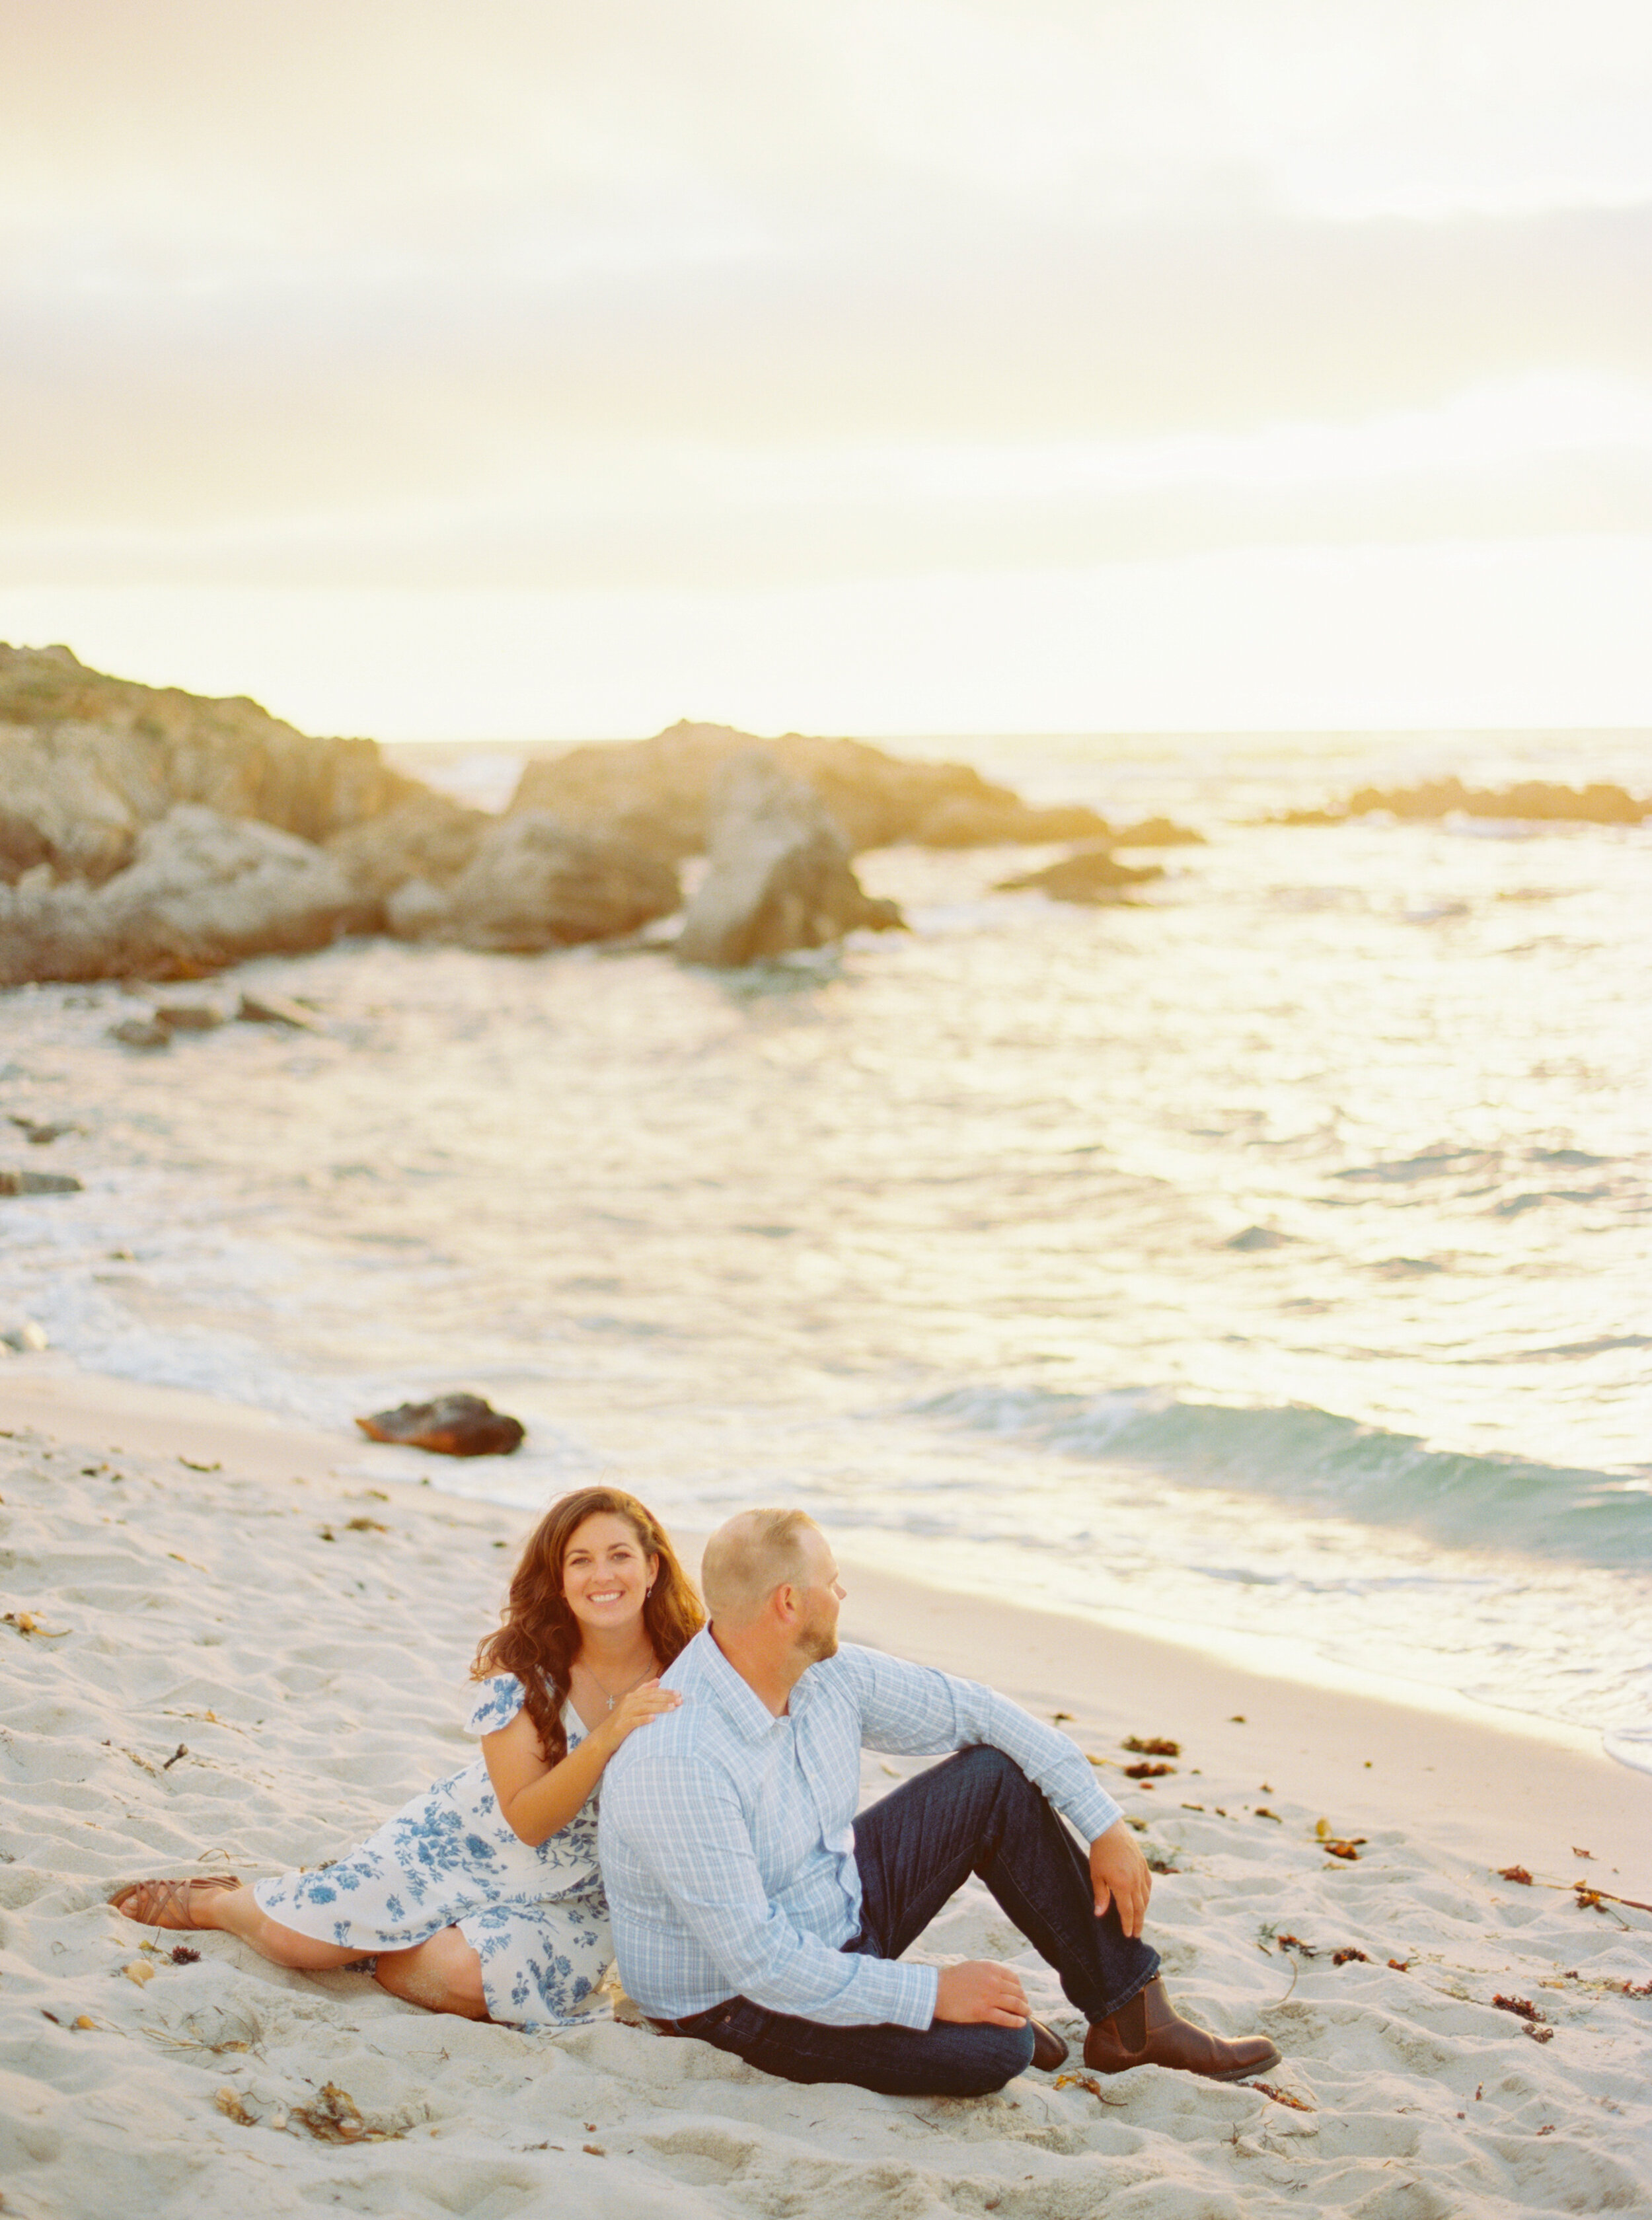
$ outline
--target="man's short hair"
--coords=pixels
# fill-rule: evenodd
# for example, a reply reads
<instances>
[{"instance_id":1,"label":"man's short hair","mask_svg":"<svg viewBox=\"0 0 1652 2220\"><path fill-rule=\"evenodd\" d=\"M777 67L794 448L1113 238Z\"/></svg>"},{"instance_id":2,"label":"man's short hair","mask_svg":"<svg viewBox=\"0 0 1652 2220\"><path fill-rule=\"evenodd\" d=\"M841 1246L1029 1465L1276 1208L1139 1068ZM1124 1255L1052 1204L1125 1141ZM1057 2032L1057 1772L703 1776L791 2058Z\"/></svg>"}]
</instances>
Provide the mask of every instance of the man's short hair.
<instances>
[{"instance_id":1,"label":"man's short hair","mask_svg":"<svg viewBox=\"0 0 1652 2220\"><path fill-rule=\"evenodd\" d=\"M807 1586L811 1570L805 1536L820 1531L806 1513L795 1509L764 1508L740 1512L728 1521L708 1541L702 1559L701 1591L712 1618L736 1627L755 1618L777 1587L784 1584Z\"/></svg>"}]
</instances>

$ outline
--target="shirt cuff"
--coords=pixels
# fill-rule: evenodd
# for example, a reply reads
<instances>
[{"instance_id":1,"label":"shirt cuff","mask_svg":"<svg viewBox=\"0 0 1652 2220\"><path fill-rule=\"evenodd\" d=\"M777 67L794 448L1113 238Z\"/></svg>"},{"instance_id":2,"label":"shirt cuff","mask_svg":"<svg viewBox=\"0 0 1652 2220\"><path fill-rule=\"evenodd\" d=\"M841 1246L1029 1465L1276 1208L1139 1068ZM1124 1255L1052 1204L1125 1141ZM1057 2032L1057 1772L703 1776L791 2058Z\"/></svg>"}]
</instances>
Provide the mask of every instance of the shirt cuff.
<instances>
[{"instance_id":1,"label":"shirt cuff","mask_svg":"<svg viewBox=\"0 0 1652 2220\"><path fill-rule=\"evenodd\" d=\"M899 1976L901 1987L898 2008L889 2011L889 2023L920 2031L928 2030L934 2019L938 1986L938 1971L931 1965L895 1965L888 1969Z\"/></svg>"},{"instance_id":2,"label":"shirt cuff","mask_svg":"<svg viewBox=\"0 0 1652 2220\"><path fill-rule=\"evenodd\" d=\"M894 2024L920 2031L927 2030L933 2019L938 1982L938 1970L932 1966L912 1965L845 1952L842 1961L854 1968L851 1980L829 2005L813 2012L795 2004L782 2005L770 1999L770 2007L820 2019L821 2024L844 2026Z\"/></svg>"}]
</instances>

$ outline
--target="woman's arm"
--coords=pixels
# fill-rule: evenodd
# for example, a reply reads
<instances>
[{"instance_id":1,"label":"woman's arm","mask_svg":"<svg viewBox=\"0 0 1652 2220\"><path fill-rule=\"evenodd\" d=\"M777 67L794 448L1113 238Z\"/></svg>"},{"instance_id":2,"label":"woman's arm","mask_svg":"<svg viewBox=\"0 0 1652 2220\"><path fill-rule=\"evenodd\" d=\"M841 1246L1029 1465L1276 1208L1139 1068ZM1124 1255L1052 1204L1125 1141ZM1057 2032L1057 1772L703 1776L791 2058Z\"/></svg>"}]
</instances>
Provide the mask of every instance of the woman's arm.
<instances>
[{"instance_id":1,"label":"woman's arm","mask_svg":"<svg viewBox=\"0 0 1652 2220\"><path fill-rule=\"evenodd\" d=\"M632 1730L679 1705L680 1697L651 1680L628 1693L596 1728L592 1730L554 1766L546 1765L533 1723L525 1707L506 1727L481 1737L482 1752L502 1813L520 1839L535 1848L570 1823L590 1797L610 1756Z\"/></svg>"}]
</instances>

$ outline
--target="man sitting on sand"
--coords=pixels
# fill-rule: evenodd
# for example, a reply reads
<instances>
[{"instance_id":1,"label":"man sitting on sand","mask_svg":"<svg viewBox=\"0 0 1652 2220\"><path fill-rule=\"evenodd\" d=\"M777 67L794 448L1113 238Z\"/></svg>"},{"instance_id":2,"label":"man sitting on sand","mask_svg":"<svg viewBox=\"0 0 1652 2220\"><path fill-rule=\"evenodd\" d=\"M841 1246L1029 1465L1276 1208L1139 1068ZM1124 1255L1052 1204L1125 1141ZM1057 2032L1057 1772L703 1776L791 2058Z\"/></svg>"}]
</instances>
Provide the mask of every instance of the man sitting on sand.
<instances>
[{"instance_id":1,"label":"man sitting on sand","mask_svg":"<svg viewBox=\"0 0 1652 2220\"><path fill-rule=\"evenodd\" d=\"M662 1676L683 1703L616 1751L604 1780L599 1852L625 1987L661 2032L695 2036L798 2082L845 2081L895 2094L987 2094L1034 2064L1057 2067L1067 2047L1032 2018L1019 1975L1008 1965L973 1961L941 1967L896 1962L972 1872L1053 1968L1086 2021L1085 2065L1104 2073L1150 2063L1231 2081L1272 2066L1280 2055L1266 2037L1221 2041L1175 2014L1141 1933L1152 1880L1131 1830L1070 1741L985 1687L836 1640L842 1585L826 1537L801 1512L759 1509L731 1518L706 1547L701 1584L712 1620ZM862 1748L905 1754L955 1753L856 1817Z\"/></svg>"}]
</instances>

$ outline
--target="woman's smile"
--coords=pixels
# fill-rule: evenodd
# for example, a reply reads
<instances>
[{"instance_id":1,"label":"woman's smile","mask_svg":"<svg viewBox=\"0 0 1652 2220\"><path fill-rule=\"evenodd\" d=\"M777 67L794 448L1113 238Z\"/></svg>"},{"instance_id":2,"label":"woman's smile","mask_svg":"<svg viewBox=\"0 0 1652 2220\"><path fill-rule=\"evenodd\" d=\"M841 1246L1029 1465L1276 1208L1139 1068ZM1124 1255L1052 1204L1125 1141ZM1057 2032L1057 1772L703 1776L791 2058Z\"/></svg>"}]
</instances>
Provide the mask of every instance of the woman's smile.
<instances>
[{"instance_id":1,"label":"woman's smile","mask_svg":"<svg viewBox=\"0 0 1652 2220\"><path fill-rule=\"evenodd\" d=\"M643 1551L633 1531L624 1519L606 1512L595 1513L581 1524L570 1537L563 1561L563 1591L570 1610L577 1621L611 1625L616 1618L639 1615L657 1566Z\"/></svg>"}]
</instances>

